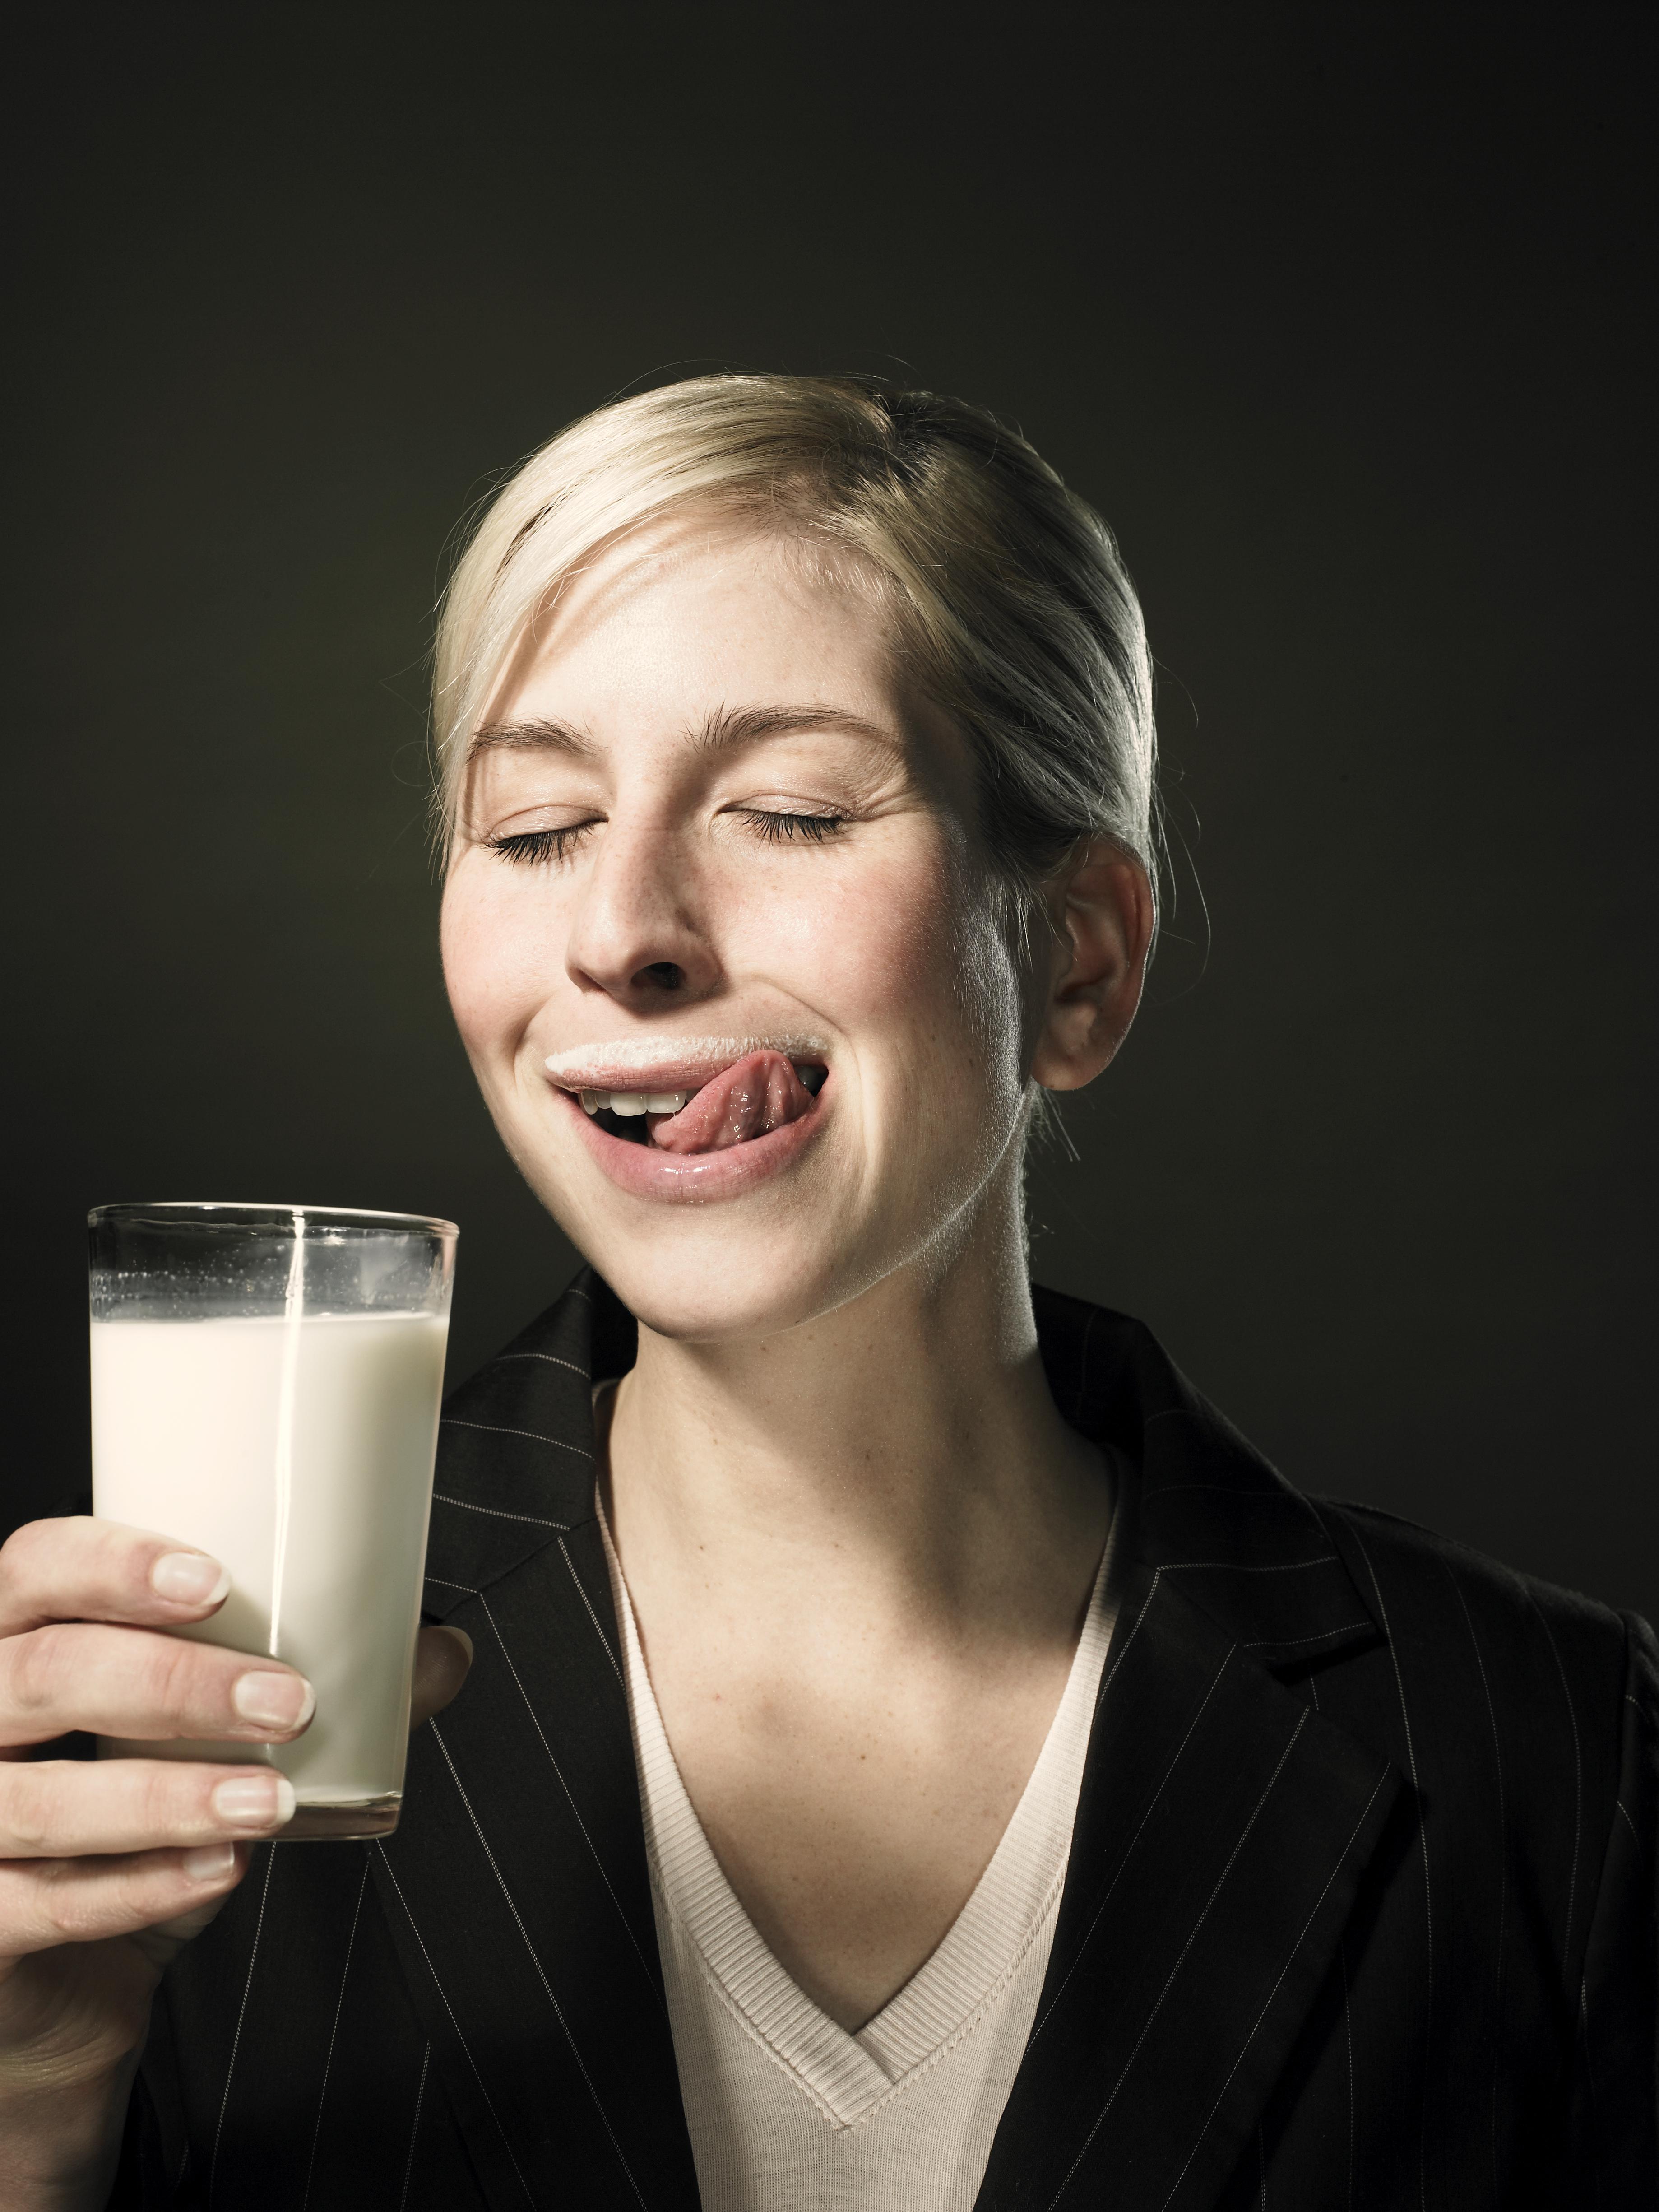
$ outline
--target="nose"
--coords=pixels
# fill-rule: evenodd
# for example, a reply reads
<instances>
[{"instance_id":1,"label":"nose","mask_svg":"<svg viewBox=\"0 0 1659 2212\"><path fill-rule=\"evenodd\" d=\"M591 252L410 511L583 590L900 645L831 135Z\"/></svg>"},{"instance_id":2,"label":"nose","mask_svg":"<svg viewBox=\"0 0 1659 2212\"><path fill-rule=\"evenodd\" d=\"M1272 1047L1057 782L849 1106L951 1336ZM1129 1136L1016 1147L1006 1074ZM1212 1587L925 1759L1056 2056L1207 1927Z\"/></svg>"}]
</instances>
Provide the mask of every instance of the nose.
<instances>
[{"instance_id":1,"label":"nose","mask_svg":"<svg viewBox=\"0 0 1659 2212\"><path fill-rule=\"evenodd\" d=\"M645 823L632 826L613 815L592 861L566 946L566 973L580 991L602 993L631 1011L646 1012L675 996L699 1000L718 990L721 968L705 926L694 866L681 842L666 827Z\"/></svg>"}]
</instances>

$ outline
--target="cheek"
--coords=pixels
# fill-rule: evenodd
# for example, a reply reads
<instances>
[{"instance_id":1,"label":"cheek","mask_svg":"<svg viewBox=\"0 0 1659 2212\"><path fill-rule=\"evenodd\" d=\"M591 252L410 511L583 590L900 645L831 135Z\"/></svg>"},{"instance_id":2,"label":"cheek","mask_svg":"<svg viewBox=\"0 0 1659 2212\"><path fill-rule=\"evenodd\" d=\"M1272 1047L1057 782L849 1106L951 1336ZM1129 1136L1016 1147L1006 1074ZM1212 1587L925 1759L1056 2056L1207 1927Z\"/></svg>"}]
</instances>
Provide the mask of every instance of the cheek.
<instances>
[{"instance_id":1,"label":"cheek","mask_svg":"<svg viewBox=\"0 0 1659 2212\"><path fill-rule=\"evenodd\" d=\"M821 878L798 898L756 900L745 915L746 932L778 980L848 1031L902 1044L906 1064L918 1070L927 1062L954 1079L1019 1057L1019 1001L1008 955L968 860L943 836L916 843L908 841L858 866Z\"/></svg>"},{"instance_id":2,"label":"cheek","mask_svg":"<svg viewBox=\"0 0 1659 2212\"><path fill-rule=\"evenodd\" d=\"M911 1003L928 995L927 979L939 972L947 927L945 874L935 856L897 853L859 858L857 865L814 865L816 856L803 856L789 880L741 887L742 938L751 957L742 963L773 974L788 990L851 1033L873 1024L884 1029Z\"/></svg>"},{"instance_id":3,"label":"cheek","mask_svg":"<svg viewBox=\"0 0 1659 2212\"><path fill-rule=\"evenodd\" d=\"M445 888L440 918L440 947L446 988L457 1029L473 1057L514 1048L518 1036L562 975L561 931L548 911L549 902L517 893L517 886L487 884L463 860Z\"/></svg>"}]
</instances>

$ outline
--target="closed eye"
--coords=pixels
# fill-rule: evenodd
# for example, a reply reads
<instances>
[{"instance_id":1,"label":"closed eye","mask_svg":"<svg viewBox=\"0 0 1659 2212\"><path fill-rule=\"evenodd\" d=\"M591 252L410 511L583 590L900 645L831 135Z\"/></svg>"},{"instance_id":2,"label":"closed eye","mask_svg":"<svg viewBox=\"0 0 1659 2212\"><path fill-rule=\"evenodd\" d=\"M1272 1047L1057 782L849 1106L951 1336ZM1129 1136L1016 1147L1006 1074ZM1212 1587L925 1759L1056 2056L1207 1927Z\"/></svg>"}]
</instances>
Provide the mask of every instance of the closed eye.
<instances>
[{"instance_id":1,"label":"closed eye","mask_svg":"<svg viewBox=\"0 0 1659 2212\"><path fill-rule=\"evenodd\" d=\"M740 819L756 831L764 841L776 844L797 839L822 843L843 830L847 817L828 813L803 813L755 808L734 809Z\"/></svg>"},{"instance_id":2,"label":"closed eye","mask_svg":"<svg viewBox=\"0 0 1659 2212\"><path fill-rule=\"evenodd\" d=\"M596 823L590 821L572 825L496 836L484 841L487 849L512 863L535 865L563 860L572 848Z\"/></svg>"}]
</instances>

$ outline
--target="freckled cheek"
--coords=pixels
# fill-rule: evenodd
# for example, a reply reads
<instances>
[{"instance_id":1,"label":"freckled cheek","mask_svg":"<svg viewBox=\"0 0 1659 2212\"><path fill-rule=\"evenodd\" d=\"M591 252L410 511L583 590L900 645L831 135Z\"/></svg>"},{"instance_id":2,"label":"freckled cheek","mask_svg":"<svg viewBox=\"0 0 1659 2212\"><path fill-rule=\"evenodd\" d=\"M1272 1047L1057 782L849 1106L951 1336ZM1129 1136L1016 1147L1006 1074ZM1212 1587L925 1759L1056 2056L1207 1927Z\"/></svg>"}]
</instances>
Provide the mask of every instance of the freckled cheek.
<instances>
[{"instance_id":1,"label":"freckled cheek","mask_svg":"<svg viewBox=\"0 0 1659 2212\"><path fill-rule=\"evenodd\" d=\"M878 1131L906 1152L925 1140L935 1160L960 1146L975 1150L984 1126L999 1115L988 1096L982 1024L970 1011L978 993L964 972L964 945L979 940L970 895L948 854L935 850L917 857L912 848L886 861L803 884L798 896L758 900L744 915L752 972L771 976L802 1004L833 1024L857 1048L858 1083L873 1139Z\"/></svg>"},{"instance_id":2,"label":"freckled cheek","mask_svg":"<svg viewBox=\"0 0 1659 2212\"><path fill-rule=\"evenodd\" d=\"M893 866L830 872L827 868L790 895L779 896L776 883L742 901L740 964L752 972L767 974L845 1030L903 1029L929 1016L948 981L947 886L942 868Z\"/></svg>"},{"instance_id":3,"label":"freckled cheek","mask_svg":"<svg viewBox=\"0 0 1659 2212\"><path fill-rule=\"evenodd\" d=\"M566 979L562 955L566 933L563 918L548 912L549 902L490 896L487 888L454 879L445 895L440 928L440 943L446 987L457 1028L474 1060L512 1056L527 1024Z\"/></svg>"}]
</instances>

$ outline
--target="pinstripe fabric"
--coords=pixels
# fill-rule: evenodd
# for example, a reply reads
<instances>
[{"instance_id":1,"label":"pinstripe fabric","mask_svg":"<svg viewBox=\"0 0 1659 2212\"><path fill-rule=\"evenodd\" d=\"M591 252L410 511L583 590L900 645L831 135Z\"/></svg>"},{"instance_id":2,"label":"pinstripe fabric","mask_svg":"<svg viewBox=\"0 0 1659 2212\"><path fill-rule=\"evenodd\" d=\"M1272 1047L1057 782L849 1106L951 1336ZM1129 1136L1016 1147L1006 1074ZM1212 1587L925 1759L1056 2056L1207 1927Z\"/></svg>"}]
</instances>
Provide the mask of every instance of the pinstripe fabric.
<instances>
[{"instance_id":1,"label":"pinstripe fabric","mask_svg":"<svg viewBox=\"0 0 1659 2212\"><path fill-rule=\"evenodd\" d=\"M1139 1464L1141 1505L1118 1626L1097 1705L1070 1862L1036 2024L991 2151L981 2211L1473 2212L1473 2207L1629 2207L1656 2203L1656 1834L1659 1830L1659 1650L1647 1627L1365 1508L1299 1497L1191 1392L1138 1323L1041 1292L1043 1353L1063 1412ZM657 1960L616 1626L594 1509L590 1379L627 1366L633 1327L601 1284L588 1275L451 1402L441 1445L427 1609L468 1628L477 1657L463 1697L413 1742L406 1817L384 1846L275 1847L167 1978L136 2097L118 2203L239 2212L514 2212L524 2207L692 2212L697 2201Z\"/></svg>"}]
</instances>

